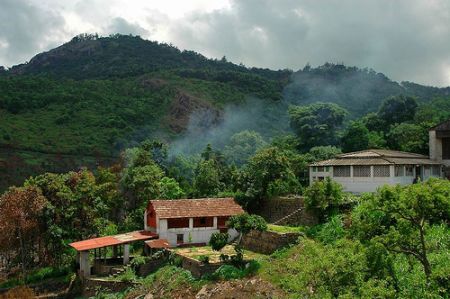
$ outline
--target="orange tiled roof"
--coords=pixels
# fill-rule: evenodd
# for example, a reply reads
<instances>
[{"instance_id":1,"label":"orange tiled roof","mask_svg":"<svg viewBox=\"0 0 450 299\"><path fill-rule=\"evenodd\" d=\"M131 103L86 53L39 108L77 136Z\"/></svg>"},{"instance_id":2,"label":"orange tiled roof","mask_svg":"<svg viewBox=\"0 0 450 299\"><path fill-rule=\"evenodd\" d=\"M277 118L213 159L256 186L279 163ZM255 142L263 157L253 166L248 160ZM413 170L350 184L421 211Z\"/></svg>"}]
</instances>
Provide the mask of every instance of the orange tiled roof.
<instances>
[{"instance_id":1,"label":"orange tiled roof","mask_svg":"<svg viewBox=\"0 0 450 299\"><path fill-rule=\"evenodd\" d=\"M157 249L166 248L170 248L170 246L169 242L165 239L157 239L153 240L145 241L145 245L146 244L151 248Z\"/></svg>"},{"instance_id":2,"label":"orange tiled roof","mask_svg":"<svg viewBox=\"0 0 450 299\"><path fill-rule=\"evenodd\" d=\"M110 246L124 244L141 240L145 240L155 238L159 236L154 233L146 231L135 231L133 232L125 233L112 236L108 236L89 239L71 243L69 245L76 249L78 251L83 251L88 250Z\"/></svg>"},{"instance_id":3,"label":"orange tiled roof","mask_svg":"<svg viewBox=\"0 0 450 299\"><path fill-rule=\"evenodd\" d=\"M245 212L240 205L236 203L233 198L205 198L201 199L190 199L168 200L151 200L148 206L152 205L157 217L161 219L174 218L197 217L207 217L230 216L243 213Z\"/></svg>"}]
</instances>

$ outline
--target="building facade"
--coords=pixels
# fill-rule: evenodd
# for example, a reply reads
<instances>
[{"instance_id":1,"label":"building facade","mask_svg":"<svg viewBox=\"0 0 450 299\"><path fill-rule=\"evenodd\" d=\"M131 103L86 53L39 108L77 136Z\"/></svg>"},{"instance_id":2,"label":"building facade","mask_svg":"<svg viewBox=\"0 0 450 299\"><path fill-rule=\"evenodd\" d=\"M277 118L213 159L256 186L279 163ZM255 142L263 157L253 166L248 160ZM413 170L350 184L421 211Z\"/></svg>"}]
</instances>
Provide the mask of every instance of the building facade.
<instances>
[{"instance_id":1,"label":"building facade","mask_svg":"<svg viewBox=\"0 0 450 299\"><path fill-rule=\"evenodd\" d=\"M216 232L228 232L231 240L236 238L238 234L234 229L230 229L226 226L226 222L231 216L240 214L244 212L240 205L236 203L233 198L207 198L203 199L156 200L149 201L144 217L145 231L150 231L159 235L159 239L167 240L171 247L193 244L208 244L212 234Z\"/></svg>"},{"instance_id":2,"label":"building facade","mask_svg":"<svg viewBox=\"0 0 450 299\"><path fill-rule=\"evenodd\" d=\"M442 177L442 166L440 162L432 160L423 155L405 152L379 149L373 149L362 151L342 154L333 159L320 161L310 165L310 184L317 180L322 180L328 177L343 185L345 191L356 193L369 192L374 192L379 187L386 184L392 185L397 184L406 185L418 180L423 181L431 177Z\"/></svg>"},{"instance_id":3,"label":"building facade","mask_svg":"<svg viewBox=\"0 0 450 299\"><path fill-rule=\"evenodd\" d=\"M434 160L444 165L444 176L450 179L450 119L444 122L437 125L429 130L429 149L430 159Z\"/></svg>"}]
</instances>

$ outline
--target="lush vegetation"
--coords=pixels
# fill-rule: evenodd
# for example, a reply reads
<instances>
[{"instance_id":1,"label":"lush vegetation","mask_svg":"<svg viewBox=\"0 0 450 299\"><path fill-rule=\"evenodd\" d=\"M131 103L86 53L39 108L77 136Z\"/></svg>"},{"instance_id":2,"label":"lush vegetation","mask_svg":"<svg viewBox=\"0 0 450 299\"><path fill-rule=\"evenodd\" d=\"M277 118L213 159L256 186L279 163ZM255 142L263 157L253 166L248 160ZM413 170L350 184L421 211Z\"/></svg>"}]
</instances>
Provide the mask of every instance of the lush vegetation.
<instances>
[{"instance_id":1,"label":"lush vegetation","mask_svg":"<svg viewBox=\"0 0 450 299\"><path fill-rule=\"evenodd\" d=\"M311 239L302 238L299 244L275 253L261 265L260 275L286 291L288 297L299 298L446 298L449 288L448 250L450 249L448 219L450 215L450 181L433 179L425 183L403 187L397 186L383 188L374 194L368 194L362 197L359 204L351 212L351 224L345 226L340 216L331 217L327 222L309 230Z\"/></svg>"},{"instance_id":2,"label":"lush vegetation","mask_svg":"<svg viewBox=\"0 0 450 299\"><path fill-rule=\"evenodd\" d=\"M292 194L304 195L307 208L319 216L320 224L313 227L289 228L267 225L260 217L246 214L230 219L229 225L244 235L252 229L284 232L299 231L308 236L293 247L276 253L263 263L258 273L293 297L440 298L448 291L449 210L450 188L448 181L434 180L406 187L383 187L377 193L356 197L343 193L341 186L330 180L308 184L308 163L335 157L339 153L370 148L386 148L426 154L428 150L428 128L450 117L450 100L447 89L430 88L409 83L398 84L372 71L330 64L313 69L308 67L295 73L249 68L222 60L209 60L199 54L129 36L79 36L57 49L38 55L28 63L2 72L0 78L0 213L0 253L7 270L20 275L9 286L66 273L43 269L72 269L75 253L68 245L72 241L90 237L108 235L142 228L142 215L148 200L232 196L250 213L274 197ZM229 263L214 275L214 279L241 278L258 270L255 264L243 263L239 239L234 256L223 257ZM204 284L175 267L166 267L147 279L152 286L164 280L179 281L171 290L188 285L196 290ZM226 244L228 235L216 234L211 240L212 249L218 250ZM134 272L131 267L123 275L123 280L135 280Z\"/></svg>"},{"instance_id":3,"label":"lush vegetation","mask_svg":"<svg viewBox=\"0 0 450 299\"><path fill-rule=\"evenodd\" d=\"M300 71L257 69L234 64L223 59L212 60L192 51L182 51L170 45L147 41L138 37L117 35L102 37L95 35L80 35L58 48L38 55L26 63L0 73L0 190L4 191L9 185L20 185L29 176L47 172L66 172L82 166L112 165L124 149L135 145L148 138L159 138L169 142L187 132L189 137L185 144L197 151L210 141L227 155L229 160L240 166L258 149L276 136L292 130L302 139L298 148L305 152L315 145L335 145L346 150L356 150L366 147L383 147L427 153L426 132L429 126L449 117L448 88L433 88L410 83L399 84L374 71L329 63L317 68L306 67ZM257 131L264 138L258 139L244 132L230 139L232 135L247 130ZM190 120L191 112L205 111L193 124ZM210 126L223 124L220 129L208 134ZM397 97L395 101L382 102L389 97ZM239 149L240 156L228 154ZM190 136L193 131L205 133Z\"/></svg>"}]
</instances>

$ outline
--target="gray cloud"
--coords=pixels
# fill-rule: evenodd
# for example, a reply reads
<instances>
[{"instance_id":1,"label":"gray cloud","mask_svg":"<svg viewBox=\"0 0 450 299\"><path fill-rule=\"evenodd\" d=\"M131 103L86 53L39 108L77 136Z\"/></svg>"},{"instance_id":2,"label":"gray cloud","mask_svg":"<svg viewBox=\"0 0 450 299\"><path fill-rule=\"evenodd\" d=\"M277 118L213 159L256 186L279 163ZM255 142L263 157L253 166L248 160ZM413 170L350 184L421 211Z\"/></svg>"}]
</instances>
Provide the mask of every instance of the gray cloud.
<instances>
[{"instance_id":1,"label":"gray cloud","mask_svg":"<svg viewBox=\"0 0 450 299\"><path fill-rule=\"evenodd\" d=\"M147 36L151 33L149 31L142 27L138 24L129 22L123 18L119 17L117 17L112 19L110 25L103 31L106 33L113 34L117 33L124 34L129 34L143 36Z\"/></svg>"},{"instance_id":2,"label":"gray cloud","mask_svg":"<svg viewBox=\"0 0 450 299\"><path fill-rule=\"evenodd\" d=\"M201 7L181 17L174 17L160 11L156 2L150 6L145 1L137 2L94 0L51 0L30 2L26 0L3 0L0 5L0 65L10 65L29 60L34 54L68 40L70 36L84 31L88 28L104 35L116 32L138 34L147 38L158 38L182 48L195 50L207 56L219 58L225 55L230 60L237 63L241 62L250 66L299 69L309 62L315 67L328 61L373 68L398 81L406 80L421 83L441 86L450 84L450 0L322 0L230 0L229 7L206 12ZM142 7L140 16L123 12L132 5Z\"/></svg>"},{"instance_id":3,"label":"gray cloud","mask_svg":"<svg viewBox=\"0 0 450 299\"><path fill-rule=\"evenodd\" d=\"M31 4L27 1L21 0L2 0L0 5L0 18L1 22L0 29L0 64L11 65L9 64L24 62L42 50L46 50L59 44L61 39L65 37L64 32L64 27L65 21L63 17L53 11L40 7Z\"/></svg>"},{"instance_id":4,"label":"gray cloud","mask_svg":"<svg viewBox=\"0 0 450 299\"><path fill-rule=\"evenodd\" d=\"M385 73L395 80L408 80L437 85L450 85L450 2L445 0L425 1L402 0L398 1L383 0L361 1L357 0L301 1L245 0L247 1L234 1L230 10L218 10L209 14L194 13L172 27L173 40L182 47L205 52L209 55L217 57L226 55L230 60L250 65L274 68L301 68L309 61L312 65L320 65L327 61L372 68Z\"/></svg>"}]
</instances>

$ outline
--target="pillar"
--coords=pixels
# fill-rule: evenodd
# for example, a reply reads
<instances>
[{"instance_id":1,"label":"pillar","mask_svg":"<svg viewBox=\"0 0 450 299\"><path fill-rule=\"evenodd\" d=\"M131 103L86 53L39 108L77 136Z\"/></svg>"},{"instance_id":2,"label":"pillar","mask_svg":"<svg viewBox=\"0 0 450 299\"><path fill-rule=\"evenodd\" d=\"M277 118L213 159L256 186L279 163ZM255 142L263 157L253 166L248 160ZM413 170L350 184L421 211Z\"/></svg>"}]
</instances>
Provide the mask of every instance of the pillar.
<instances>
[{"instance_id":1,"label":"pillar","mask_svg":"<svg viewBox=\"0 0 450 299\"><path fill-rule=\"evenodd\" d=\"M80 276L83 277L87 278L89 277L91 273L90 274L89 256L89 251L87 250L85 251L81 251L80 256Z\"/></svg>"},{"instance_id":2,"label":"pillar","mask_svg":"<svg viewBox=\"0 0 450 299\"><path fill-rule=\"evenodd\" d=\"M129 244L125 244L124 246L123 257L123 263L124 265L128 264L129 260Z\"/></svg>"},{"instance_id":3,"label":"pillar","mask_svg":"<svg viewBox=\"0 0 450 299\"><path fill-rule=\"evenodd\" d=\"M218 218L217 217L213 217L213 227L217 229L218 227Z\"/></svg>"},{"instance_id":4,"label":"pillar","mask_svg":"<svg viewBox=\"0 0 450 299\"><path fill-rule=\"evenodd\" d=\"M189 218L189 229L193 230L191 229L193 229L194 222L193 218Z\"/></svg>"}]
</instances>

